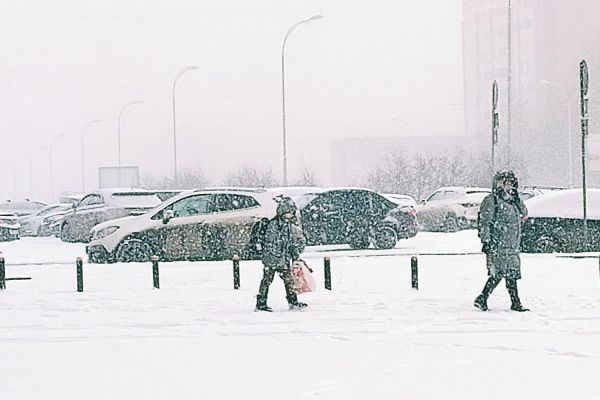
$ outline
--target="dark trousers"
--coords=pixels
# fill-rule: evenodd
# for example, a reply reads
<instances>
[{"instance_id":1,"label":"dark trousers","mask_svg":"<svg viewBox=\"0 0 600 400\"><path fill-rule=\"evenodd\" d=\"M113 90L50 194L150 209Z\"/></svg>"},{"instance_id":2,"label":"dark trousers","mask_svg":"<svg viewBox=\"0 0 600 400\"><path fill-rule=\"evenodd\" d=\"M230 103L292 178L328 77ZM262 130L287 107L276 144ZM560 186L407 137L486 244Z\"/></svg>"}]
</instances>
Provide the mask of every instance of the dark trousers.
<instances>
[{"instance_id":1,"label":"dark trousers","mask_svg":"<svg viewBox=\"0 0 600 400\"><path fill-rule=\"evenodd\" d=\"M289 304L293 304L297 303L297 296L293 289L293 281L290 268L278 269L265 265L263 269L263 276L259 288L259 293L257 298L259 303L266 304L269 288L274 279L275 273L277 272L284 283L286 294L286 298Z\"/></svg>"},{"instance_id":2,"label":"dark trousers","mask_svg":"<svg viewBox=\"0 0 600 400\"><path fill-rule=\"evenodd\" d=\"M512 304L516 305L520 304L520 301L518 293L517 283L516 279L505 278L506 286L511 299ZM487 300L489 296L498 285L502 279L502 276L490 276L487 281L484 287L482 292L482 296Z\"/></svg>"}]
</instances>

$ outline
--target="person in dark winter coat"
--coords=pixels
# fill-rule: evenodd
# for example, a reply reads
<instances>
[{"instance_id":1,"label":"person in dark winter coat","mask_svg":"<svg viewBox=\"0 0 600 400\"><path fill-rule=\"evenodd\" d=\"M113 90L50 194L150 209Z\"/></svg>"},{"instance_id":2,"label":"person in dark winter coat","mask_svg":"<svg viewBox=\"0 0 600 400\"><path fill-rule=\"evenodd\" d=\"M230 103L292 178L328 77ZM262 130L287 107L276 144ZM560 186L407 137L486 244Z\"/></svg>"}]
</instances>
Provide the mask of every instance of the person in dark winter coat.
<instances>
[{"instance_id":1,"label":"person in dark winter coat","mask_svg":"<svg viewBox=\"0 0 600 400\"><path fill-rule=\"evenodd\" d=\"M511 302L511 310L522 312L530 310L522 306L518 293L517 280L521 279L520 254L521 222L527 219L527 209L518 195L518 181L513 171L504 170L499 172L494 176L492 193L485 198L480 207L480 237L483 245L482 250L486 255L486 261L489 277L480 295L475 299L474 306L487 312L487 299L492 292L504 277Z\"/></svg>"},{"instance_id":2,"label":"person in dark winter coat","mask_svg":"<svg viewBox=\"0 0 600 400\"><path fill-rule=\"evenodd\" d=\"M296 223L297 207L290 198L284 197L279 202L275 217L269 221L262 247L263 277L260 284L256 307L256 311L273 311L267 304L268 288L273 281L276 271L283 280L286 292L286 296L290 309L302 309L308 307L306 303L299 302L296 294L293 290L293 282L291 272L291 262L299 259L300 254L304 248L306 243L304 236Z\"/></svg>"}]
</instances>

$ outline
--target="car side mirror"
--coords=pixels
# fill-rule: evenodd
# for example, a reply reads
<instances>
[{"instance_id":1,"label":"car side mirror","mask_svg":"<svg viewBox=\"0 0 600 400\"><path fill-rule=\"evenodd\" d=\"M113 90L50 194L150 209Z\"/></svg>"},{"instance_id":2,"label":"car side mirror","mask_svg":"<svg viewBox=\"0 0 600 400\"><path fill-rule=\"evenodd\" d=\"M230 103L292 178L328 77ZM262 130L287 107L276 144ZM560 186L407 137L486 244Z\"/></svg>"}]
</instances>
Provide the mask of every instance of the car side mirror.
<instances>
[{"instance_id":1,"label":"car side mirror","mask_svg":"<svg viewBox=\"0 0 600 400\"><path fill-rule=\"evenodd\" d=\"M175 215L173 210L165 210L163 214L163 219L162 217L163 224L167 224Z\"/></svg>"},{"instance_id":2,"label":"car side mirror","mask_svg":"<svg viewBox=\"0 0 600 400\"><path fill-rule=\"evenodd\" d=\"M423 205L426 204L426 199L421 199L419 202L419 204Z\"/></svg>"}]
</instances>

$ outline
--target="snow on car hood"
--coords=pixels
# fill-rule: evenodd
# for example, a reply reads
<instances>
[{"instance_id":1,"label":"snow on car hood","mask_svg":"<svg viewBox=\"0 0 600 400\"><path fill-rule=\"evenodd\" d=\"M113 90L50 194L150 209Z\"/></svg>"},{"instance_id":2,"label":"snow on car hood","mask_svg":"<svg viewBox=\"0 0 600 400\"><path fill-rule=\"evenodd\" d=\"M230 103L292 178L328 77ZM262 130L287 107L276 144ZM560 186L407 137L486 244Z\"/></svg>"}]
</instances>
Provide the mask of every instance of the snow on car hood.
<instances>
[{"instance_id":1,"label":"snow on car hood","mask_svg":"<svg viewBox=\"0 0 600 400\"><path fill-rule=\"evenodd\" d=\"M583 198L582 189L571 189L567 190L553 191L542 195L536 196L525 201L528 211L529 217L546 217L569 218L583 218ZM587 217L590 219L596 219L600 220L600 189L587 189Z\"/></svg>"}]
</instances>

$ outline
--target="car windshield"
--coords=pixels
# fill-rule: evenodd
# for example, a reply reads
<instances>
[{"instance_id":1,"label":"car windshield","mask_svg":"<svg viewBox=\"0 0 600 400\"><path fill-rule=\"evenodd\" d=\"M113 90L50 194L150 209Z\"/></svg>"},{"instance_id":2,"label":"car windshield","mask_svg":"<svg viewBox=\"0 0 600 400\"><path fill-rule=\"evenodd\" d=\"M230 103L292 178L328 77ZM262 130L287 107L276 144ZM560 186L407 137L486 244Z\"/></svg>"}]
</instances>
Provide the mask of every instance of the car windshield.
<instances>
[{"instance_id":1,"label":"car windshield","mask_svg":"<svg viewBox=\"0 0 600 400\"><path fill-rule=\"evenodd\" d=\"M296 205L298 209L302 209L303 208L317 197L317 194L306 194L299 197L295 200Z\"/></svg>"},{"instance_id":2,"label":"car windshield","mask_svg":"<svg viewBox=\"0 0 600 400\"><path fill-rule=\"evenodd\" d=\"M159 197L155 193L127 192L122 193L115 193L111 194L110 199L110 204L117 207L130 208L152 208L162 203Z\"/></svg>"}]
</instances>

